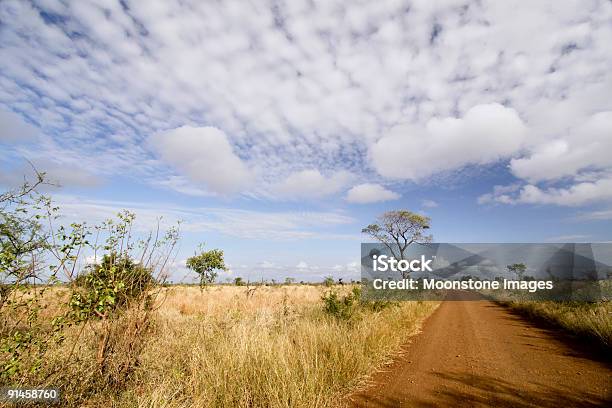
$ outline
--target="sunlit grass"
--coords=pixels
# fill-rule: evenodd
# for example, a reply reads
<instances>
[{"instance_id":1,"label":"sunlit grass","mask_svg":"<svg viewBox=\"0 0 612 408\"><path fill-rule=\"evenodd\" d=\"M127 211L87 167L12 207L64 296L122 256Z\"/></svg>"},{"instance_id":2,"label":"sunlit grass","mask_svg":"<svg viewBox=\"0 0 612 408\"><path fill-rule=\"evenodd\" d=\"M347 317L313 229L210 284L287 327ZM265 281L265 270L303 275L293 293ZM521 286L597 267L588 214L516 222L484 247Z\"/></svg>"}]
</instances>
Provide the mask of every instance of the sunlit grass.
<instances>
[{"instance_id":1,"label":"sunlit grass","mask_svg":"<svg viewBox=\"0 0 612 408\"><path fill-rule=\"evenodd\" d=\"M43 384L59 386L69 398L64 401L66 405L82 406L165 407L215 406L222 407L323 407L340 405L344 397L360 385L379 367L390 360L410 335L416 333L422 320L436 308L437 302L404 302L377 312L364 307L348 320L338 319L324 312L320 296L330 289L312 284L251 288L231 286L214 286L202 291L196 287L172 287L163 289L163 302L154 313L154 325L143 342L137 365L127 381L120 384L100 380L95 373L95 339L87 329L75 344L79 328L72 328L62 346L48 355L53 373L44 370L31 379ZM128 313L117 325L120 343L112 357L120 371L122 362L121 351L134 346L129 342L130 332L134 324ZM332 288L341 293L351 291L351 286Z\"/></svg>"},{"instance_id":2,"label":"sunlit grass","mask_svg":"<svg viewBox=\"0 0 612 408\"><path fill-rule=\"evenodd\" d=\"M510 308L533 318L540 319L578 335L596 339L608 347L612 347L612 304L608 301L591 303L579 302L532 301L512 301L504 303Z\"/></svg>"}]
</instances>

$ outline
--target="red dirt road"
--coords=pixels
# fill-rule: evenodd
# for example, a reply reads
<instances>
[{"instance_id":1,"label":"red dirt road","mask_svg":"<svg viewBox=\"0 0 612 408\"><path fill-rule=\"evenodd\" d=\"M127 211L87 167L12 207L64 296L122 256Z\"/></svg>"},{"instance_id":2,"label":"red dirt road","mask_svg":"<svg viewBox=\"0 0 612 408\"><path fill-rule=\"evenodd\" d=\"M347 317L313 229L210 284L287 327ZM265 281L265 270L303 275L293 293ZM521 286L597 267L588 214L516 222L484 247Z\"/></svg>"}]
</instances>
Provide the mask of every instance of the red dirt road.
<instances>
[{"instance_id":1,"label":"red dirt road","mask_svg":"<svg viewBox=\"0 0 612 408\"><path fill-rule=\"evenodd\" d=\"M422 333L413 338L411 343L405 346L404 354L388 367L374 376L372 386L352 396L351 401L354 406L365 407L520 407L612 407L612 369L609 364L599 360L604 352L589 352L561 333L539 328L495 303L487 301L446 301L425 322Z\"/></svg>"}]
</instances>

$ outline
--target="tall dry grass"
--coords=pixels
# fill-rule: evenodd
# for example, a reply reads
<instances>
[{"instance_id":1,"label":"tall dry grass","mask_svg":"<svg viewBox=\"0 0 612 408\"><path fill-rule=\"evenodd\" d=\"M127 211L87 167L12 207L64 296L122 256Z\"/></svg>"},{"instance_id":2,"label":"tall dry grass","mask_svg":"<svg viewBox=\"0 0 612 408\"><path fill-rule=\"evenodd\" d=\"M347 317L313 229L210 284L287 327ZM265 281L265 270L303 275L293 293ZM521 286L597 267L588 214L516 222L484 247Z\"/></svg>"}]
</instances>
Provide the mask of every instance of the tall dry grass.
<instances>
[{"instance_id":1,"label":"tall dry grass","mask_svg":"<svg viewBox=\"0 0 612 408\"><path fill-rule=\"evenodd\" d=\"M612 303L609 301L604 301L592 303L580 302L531 301L511 301L502 303L509 308L529 317L540 320L563 329L580 336L594 339L606 347L612 348Z\"/></svg>"},{"instance_id":2,"label":"tall dry grass","mask_svg":"<svg viewBox=\"0 0 612 408\"><path fill-rule=\"evenodd\" d=\"M72 328L64 345L48 354L53 372L40 372L39 383L62 387L65 397L64 404L70 406L163 407L323 407L342 405L344 396L363 384L369 374L385 363L408 337L416 332L422 320L437 307L437 302L405 302L378 312L363 308L349 320L338 319L323 312L321 295L329 289L321 286L292 285L252 288L218 285L202 291L195 287L172 287L164 289L163 302L154 313L154 326L140 344L138 363L127 382L116 385L99 379L95 371L95 339L85 332L75 344L78 328ZM128 313L114 328L125 335L118 336L113 359L120 367L122 352L133 351L134 344L130 342L131 321ZM351 288L346 286L333 289L348 292Z\"/></svg>"}]
</instances>

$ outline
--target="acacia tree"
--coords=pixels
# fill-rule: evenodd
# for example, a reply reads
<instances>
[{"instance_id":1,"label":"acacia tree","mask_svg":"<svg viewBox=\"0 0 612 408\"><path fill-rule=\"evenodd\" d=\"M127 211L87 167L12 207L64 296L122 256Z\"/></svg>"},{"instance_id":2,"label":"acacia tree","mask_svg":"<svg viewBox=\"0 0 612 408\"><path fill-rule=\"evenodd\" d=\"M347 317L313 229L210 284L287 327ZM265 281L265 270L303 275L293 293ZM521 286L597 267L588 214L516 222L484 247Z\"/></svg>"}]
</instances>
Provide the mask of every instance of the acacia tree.
<instances>
[{"instance_id":1,"label":"acacia tree","mask_svg":"<svg viewBox=\"0 0 612 408\"><path fill-rule=\"evenodd\" d=\"M431 235L424 235L424 231L430 228L430 218L407 210L397 210L386 212L379 216L376 223L371 224L362 229L362 233L370 235L373 238L385 245L396 259L404 259L405 252L409 245L416 243L421 244L431 242Z\"/></svg>"},{"instance_id":2,"label":"acacia tree","mask_svg":"<svg viewBox=\"0 0 612 408\"><path fill-rule=\"evenodd\" d=\"M526 270L527 269L525 264L523 263L514 263L516 264L507 265L507 267L506 267L508 271L517 275L518 280L524 280L524 274Z\"/></svg>"},{"instance_id":3,"label":"acacia tree","mask_svg":"<svg viewBox=\"0 0 612 408\"><path fill-rule=\"evenodd\" d=\"M228 270L224 263L224 254L222 250L214 249L207 251L203 251L200 245L200 253L193 256L187 259L186 266L198 274L200 278L200 287L203 288L207 285L213 283L218 275L217 270Z\"/></svg>"}]
</instances>

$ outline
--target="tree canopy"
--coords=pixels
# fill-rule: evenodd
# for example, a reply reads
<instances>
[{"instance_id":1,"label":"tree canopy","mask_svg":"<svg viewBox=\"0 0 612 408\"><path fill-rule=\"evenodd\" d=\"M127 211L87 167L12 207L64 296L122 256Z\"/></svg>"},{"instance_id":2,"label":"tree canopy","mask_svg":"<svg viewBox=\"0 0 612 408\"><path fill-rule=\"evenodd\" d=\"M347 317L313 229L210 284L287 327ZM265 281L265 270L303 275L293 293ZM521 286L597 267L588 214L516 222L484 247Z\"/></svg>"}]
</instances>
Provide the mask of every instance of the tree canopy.
<instances>
[{"instance_id":1,"label":"tree canopy","mask_svg":"<svg viewBox=\"0 0 612 408\"><path fill-rule=\"evenodd\" d=\"M224 263L224 254L222 250L217 249L213 249L208 251L203 251L187 259L186 266L195 272L200 276L200 286L203 287L214 282L218 274L216 270L225 270L227 269Z\"/></svg>"},{"instance_id":2,"label":"tree canopy","mask_svg":"<svg viewBox=\"0 0 612 408\"><path fill-rule=\"evenodd\" d=\"M416 243L426 243L431 242L431 235L424 235L424 231L430 228L430 218L407 210L396 210L386 212L378 217L376 223L371 224L362 229L362 233L370 235L373 238L385 245L396 259L403 259L405 252L409 245Z\"/></svg>"}]
</instances>

